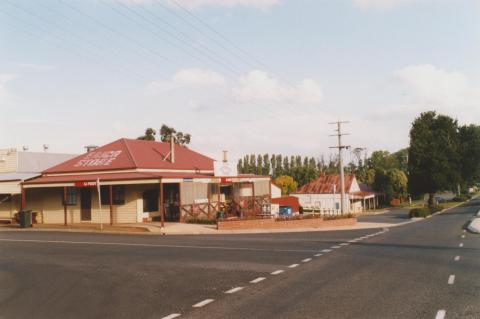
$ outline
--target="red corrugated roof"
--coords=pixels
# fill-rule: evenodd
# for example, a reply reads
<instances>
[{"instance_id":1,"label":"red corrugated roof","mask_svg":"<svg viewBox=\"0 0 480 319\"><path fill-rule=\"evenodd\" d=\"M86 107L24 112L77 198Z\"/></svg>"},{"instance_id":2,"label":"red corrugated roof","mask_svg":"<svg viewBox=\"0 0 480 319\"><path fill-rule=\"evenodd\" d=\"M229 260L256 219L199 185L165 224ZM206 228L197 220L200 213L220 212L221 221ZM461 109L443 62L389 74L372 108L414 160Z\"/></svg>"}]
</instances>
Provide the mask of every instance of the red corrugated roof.
<instances>
[{"instance_id":1,"label":"red corrugated roof","mask_svg":"<svg viewBox=\"0 0 480 319\"><path fill-rule=\"evenodd\" d=\"M213 178L213 175L204 174L188 173L162 172L126 172L124 173L120 172L118 173L88 174L78 175L52 176L43 176L24 182L24 184L49 184L73 182L84 182L95 181L99 178L101 182L104 181L135 180L140 180L166 178L179 178L183 179L206 178Z\"/></svg>"},{"instance_id":2,"label":"red corrugated roof","mask_svg":"<svg viewBox=\"0 0 480 319\"><path fill-rule=\"evenodd\" d=\"M121 139L105 145L91 152L79 156L48 169L43 172L44 174L63 173L69 173L93 171L118 170L141 168L146 169L165 169L188 170L213 170L213 164L214 160L180 145L175 145L175 163L171 163L169 157L170 147L170 143L125 139Z\"/></svg>"},{"instance_id":3,"label":"red corrugated roof","mask_svg":"<svg viewBox=\"0 0 480 319\"><path fill-rule=\"evenodd\" d=\"M317 179L301 187L296 191L296 194L330 194L334 192L334 184L336 189L336 193L340 193L340 175L325 175L327 174L319 176ZM345 191L348 193L352 184L353 180L355 176L351 174L345 174Z\"/></svg>"}]
</instances>

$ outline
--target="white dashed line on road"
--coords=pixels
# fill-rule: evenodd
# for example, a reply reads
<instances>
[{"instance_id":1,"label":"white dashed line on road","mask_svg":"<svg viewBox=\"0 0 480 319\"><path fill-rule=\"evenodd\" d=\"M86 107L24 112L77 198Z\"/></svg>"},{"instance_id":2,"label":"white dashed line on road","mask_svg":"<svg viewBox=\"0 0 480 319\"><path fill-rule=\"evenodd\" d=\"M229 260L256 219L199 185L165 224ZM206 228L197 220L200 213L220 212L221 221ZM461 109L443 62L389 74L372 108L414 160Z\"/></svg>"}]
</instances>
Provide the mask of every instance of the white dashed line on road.
<instances>
[{"instance_id":1,"label":"white dashed line on road","mask_svg":"<svg viewBox=\"0 0 480 319\"><path fill-rule=\"evenodd\" d=\"M233 288L225 292L227 294L232 294L237 292L245 288L243 287L236 287L234 288Z\"/></svg>"},{"instance_id":2,"label":"white dashed line on road","mask_svg":"<svg viewBox=\"0 0 480 319\"><path fill-rule=\"evenodd\" d=\"M251 281L250 282L250 283L254 283L255 284L260 282L266 279L265 277L259 277Z\"/></svg>"},{"instance_id":3,"label":"white dashed line on road","mask_svg":"<svg viewBox=\"0 0 480 319\"><path fill-rule=\"evenodd\" d=\"M455 261L459 261L460 260L460 256L456 256L454 259Z\"/></svg>"},{"instance_id":4,"label":"white dashed line on road","mask_svg":"<svg viewBox=\"0 0 480 319\"><path fill-rule=\"evenodd\" d=\"M311 258L307 258L305 259L304 259L301 261L305 263L310 261L313 259Z\"/></svg>"},{"instance_id":5,"label":"white dashed line on road","mask_svg":"<svg viewBox=\"0 0 480 319\"><path fill-rule=\"evenodd\" d=\"M465 238L467 236L463 235L462 234L461 238Z\"/></svg>"},{"instance_id":6,"label":"white dashed line on road","mask_svg":"<svg viewBox=\"0 0 480 319\"><path fill-rule=\"evenodd\" d=\"M314 255L315 257L319 257L323 255L324 254L319 253Z\"/></svg>"},{"instance_id":7,"label":"white dashed line on road","mask_svg":"<svg viewBox=\"0 0 480 319\"><path fill-rule=\"evenodd\" d=\"M324 253L328 253L332 251L331 249L325 249L320 252Z\"/></svg>"},{"instance_id":8,"label":"white dashed line on road","mask_svg":"<svg viewBox=\"0 0 480 319\"><path fill-rule=\"evenodd\" d=\"M338 249L342 247L343 246L334 245L336 246L332 246L331 248L336 249Z\"/></svg>"},{"instance_id":9,"label":"white dashed line on road","mask_svg":"<svg viewBox=\"0 0 480 319\"><path fill-rule=\"evenodd\" d=\"M448 279L448 283L449 285L453 285L455 280L455 275L450 275Z\"/></svg>"},{"instance_id":10,"label":"white dashed line on road","mask_svg":"<svg viewBox=\"0 0 480 319\"><path fill-rule=\"evenodd\" d=\"M446 314L446 311L444 310L439 310L436 315L435 319L444 319Z\"/></svg>"},{"instance_id":11,"label":"white dashed line on road","mask_svg":"<svg viewBox=\"0 0 480 319\"><path fill-rule=\"evenodd\" d=\"M460 242L459 247L463 247L464 245L465 244L461 243Z\"/></svg>"},{"instance_id":12,"label":"white dashed line on road","mask_svg":"<svg viewBox=\"0 0 480 319\"><path fill-rule=\"evenodd\" d=\"M357 242L357 240L349 240L348 243L353 243Z\"/></svg>"},{"instance_id":13,"label":"white dashed line on road","mask_svg":"<svg viewBox=\"0 0 480 319\"><path fill-rule=\"evenodd\" d=\"M272 271L271 275L276 275L280 274L284 272L284 270L277 270L273 272Z\"/></svg>"},{"instance_id":14,"label":"white dashed line on road","mask_svg":"<svg viewBox=\"0 0 480 319\"><path fill-rule=\"evenodd\" d=\"M342 246L347 246L350 244L348 243L342 243L338 245Z\"/></svg>"},{"instance_id":15,"label":"white dashed line on road","mask_svg":"<svg viewBox=\"0 0 480 319\"><path fill-rule=\"evenodd\" d=\"M181 316L181 314L180 314L175 313L171 314L167 316L160 318L163 319L173 319Z\"/></svg>"},{"instance_id":16,"label":"white dashed line on road","mask_svg":"<svg viewBox=\"0 0 480 319\"><path fill-rule=\"evenodd\" d=\"M299 264L293 264L289 266L287 267L289 268L294 268L299 266Z\"/></svg>"},{"instance_id":17,"label":"white dashed line on road","mask_svg":"<svg viewBox=\"0 0 480 319\"><path fill-rule=\"evenodd\" d=\"M213 299L208 299L204 300L192 306L192 307L196 308L200 308L205 306L213 302L215 300Z\"/></svg>"}]
</instances>

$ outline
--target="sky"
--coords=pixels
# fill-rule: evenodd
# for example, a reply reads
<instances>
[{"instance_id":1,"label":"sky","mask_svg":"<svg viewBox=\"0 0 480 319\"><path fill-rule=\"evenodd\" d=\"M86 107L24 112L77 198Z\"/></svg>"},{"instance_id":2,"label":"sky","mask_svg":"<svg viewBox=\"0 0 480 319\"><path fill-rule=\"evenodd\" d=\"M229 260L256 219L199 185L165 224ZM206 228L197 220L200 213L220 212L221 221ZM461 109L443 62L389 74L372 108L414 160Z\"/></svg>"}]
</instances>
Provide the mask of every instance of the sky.
<instances>
[{"instance_id":1,"label":"sky","mask_svg":"<svg viewBox=\"0 0 480 319\"><path fill-rule=\"evenodd\" d=\"M335 143L333 121L344 120L345 144L371 151L380 149L392 152L407 146L410 124L422 111L435 110L458 119L461 124L480 123L480 1L476 0L47 0L41 1L5 0L0 3L0 148L28 146L31 151L41 151L43 143L49 145L49 152L82 153L85 145L101 145L122 137L137 138L148 127L159 128L163 123L193 135L191 149L221 159L222 150L228 150L232 160L249 153L297 154L316 157L330 154Z\"/></svg>"}]
</instances>

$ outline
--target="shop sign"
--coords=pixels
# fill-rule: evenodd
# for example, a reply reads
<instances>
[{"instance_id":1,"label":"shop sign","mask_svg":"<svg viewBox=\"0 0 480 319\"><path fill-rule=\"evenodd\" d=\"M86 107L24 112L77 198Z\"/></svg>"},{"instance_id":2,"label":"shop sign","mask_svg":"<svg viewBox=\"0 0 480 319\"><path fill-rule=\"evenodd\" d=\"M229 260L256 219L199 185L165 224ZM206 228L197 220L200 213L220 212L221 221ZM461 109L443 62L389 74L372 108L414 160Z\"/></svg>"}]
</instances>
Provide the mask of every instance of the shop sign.
<instances>
[{"instance_id":1,"label":"shop sign","mask_svg":"<svg viewBox=\"0 0 480 319\"><path fill-rule=\"evenodd\" d=\"M97 182L95 181L81 181L79 182L75 182L75 187L81 188L86 187L93 187L97 186Z\"/></svg>"},{"instance_id":2,"label":"shop sign","mask_svg":"<svg viewBox=\"0 0 480 319\"><path fill-rule=\"evenodd\" d=\"M95 167L110 166L114 160L116 160L123 151L119 150L117 151L93 151L89 153L76 163L73 167Z\"/></svg>"},{"instance_id":3,"label":"shop sign","mask_svg":"<svg viewBox=\"0 0 480 319\"><path fill-rule=\"evenodd\" d=\"M236 163L215 161L214 164L214 176L217 177L235 177L238 175L238 171Z\"/></svg>"}]
</instances>

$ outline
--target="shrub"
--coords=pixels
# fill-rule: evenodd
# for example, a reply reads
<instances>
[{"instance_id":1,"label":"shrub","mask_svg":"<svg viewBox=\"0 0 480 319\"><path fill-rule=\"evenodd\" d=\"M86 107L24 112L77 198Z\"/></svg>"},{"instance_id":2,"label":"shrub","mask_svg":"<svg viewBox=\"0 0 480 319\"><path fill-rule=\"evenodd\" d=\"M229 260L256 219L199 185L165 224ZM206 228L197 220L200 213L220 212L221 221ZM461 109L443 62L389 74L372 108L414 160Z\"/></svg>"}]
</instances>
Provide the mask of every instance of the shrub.
<instances>
[{"instance_id":1,"label":"shrub","mask_svg":"<svg viewBox=\"0 0 480 319\"><path fill-rule=\"evenodd\" d=\"M415 208L410 210L409 214L409 218L424 218L437 212L441 211L445 208L444 207L440 205L434 205L436 206L429 207Z\"/></svg>"},{"instance_id":2,"label":"shrub","mask_svg":"<svg viewBox=\"0 0 480 319\"><path fill-rule=\"evenodd\" d=\"M332 215L324 216L324 220L332 220L343 219L354 218L355 216L354 214L350 213L342 215Z\"/></svg>"},{"instance_id":3,"label":"shrub","mask_svg":"<svg viewBox=\"0 0 480 319\"><path fill-rule=\"evenodd\" d=\"M471 195L463 194L458 196L457 196L452 199L452 201L457 202L464 202L469 200L473 197Z\"/></svg>"},{"instance_id":4,"label":"shrub","mask_svg":"<svg viewBox=\"0 0 480 319\"><path fill-rule=\"evenodd\" d=\"M217 223L216 220L200 219L189 219L185 221L187 222L186 223L194 224L198 224L215 225Z\"/></svg>"}]
</instances>

